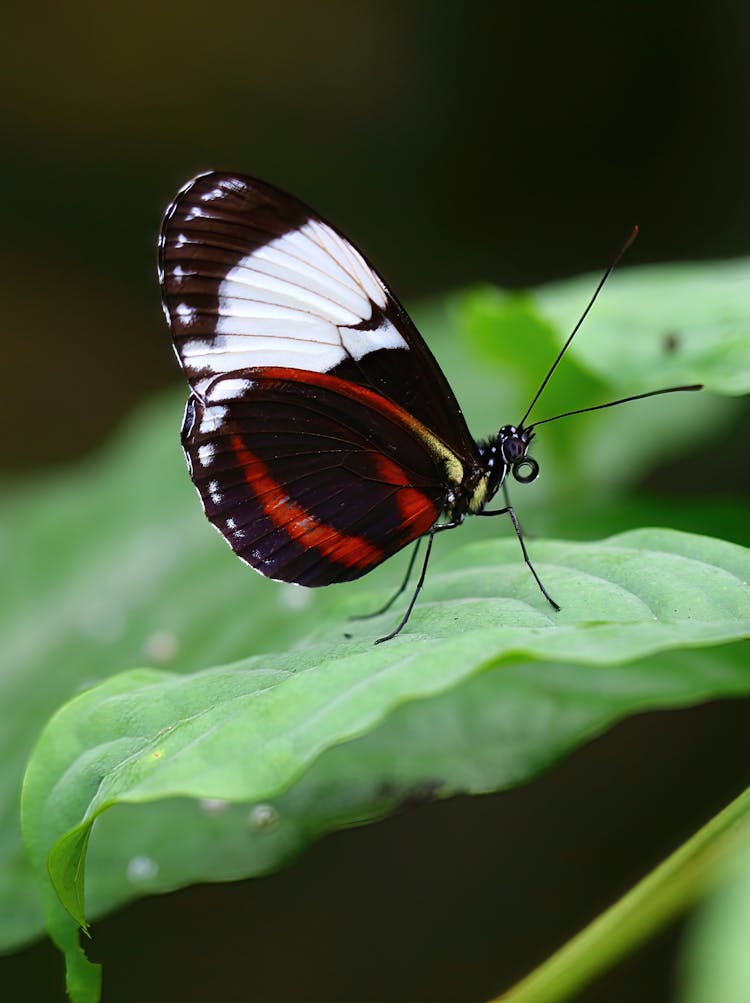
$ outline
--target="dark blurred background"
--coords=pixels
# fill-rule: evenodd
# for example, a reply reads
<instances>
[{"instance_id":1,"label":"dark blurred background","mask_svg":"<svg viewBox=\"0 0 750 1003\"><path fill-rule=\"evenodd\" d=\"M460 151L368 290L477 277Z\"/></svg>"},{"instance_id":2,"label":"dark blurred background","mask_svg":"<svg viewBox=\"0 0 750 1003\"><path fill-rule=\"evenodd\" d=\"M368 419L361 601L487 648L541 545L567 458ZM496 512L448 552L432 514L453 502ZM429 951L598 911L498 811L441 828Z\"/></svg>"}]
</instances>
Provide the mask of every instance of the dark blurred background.
<instances>
[{"instance_id":1,"label":"dark blurred background","mask_svg":"<svg viewBox=\"0 0 750 1003\"><path fill-rule=\"evenodd\" d=\"M154 245L162 211L179 186L197 171L218 167L255 174L299 195L349 233L379 266L406 303L481 279L518 287L601 267L636 220L643 231L628 263L723 257L750 252L750 6L745 2L478 3L410 2L152 3L133 0L126 6L77 2L6 6L2 18L2 254L6 431L0 442L2 468L10 476L62 464L93 449L145 395L179 379L158 303ZM141 903L98 925L92 953L107 960L107 1000L392 1000L479 1001L508 984L602 908L743 785L749 707L738 703L630 721L522 791L426 807L381 824L328 838L290 870L260 881L190 891ZM670 1000L678 935L670 933L587 994L586 1001ZM53 950L44 944L2 963L21 986L13 999L59 999L60 970ZM716 750L712 763L695 753L708 745Z\"/></svg>"},{"instance_id":2,"label":"dark blurred background","mask_svg":"<svg viewBox=\"0 0 750 1003\"><path fill-rule=\"evenodd\" d=\"M235 169L265 178L305 199L361 244L406 302L482 279L517 287L604 266L635 221L643 232L627 263L728 256L750 251L750 135L750 8L741 0L715 0L710 4L632 2L561 4L365 2L176 4L133 1L125 7L91 3L11 5L3 13L2 157L3 305L6 372L4 394L13 429L1 442L3 466L18 470L66 460L90 449L141 396L178 378L158 304L154 243L164 207L184 180L207 168Z\"/></svg>"}]
</instances>

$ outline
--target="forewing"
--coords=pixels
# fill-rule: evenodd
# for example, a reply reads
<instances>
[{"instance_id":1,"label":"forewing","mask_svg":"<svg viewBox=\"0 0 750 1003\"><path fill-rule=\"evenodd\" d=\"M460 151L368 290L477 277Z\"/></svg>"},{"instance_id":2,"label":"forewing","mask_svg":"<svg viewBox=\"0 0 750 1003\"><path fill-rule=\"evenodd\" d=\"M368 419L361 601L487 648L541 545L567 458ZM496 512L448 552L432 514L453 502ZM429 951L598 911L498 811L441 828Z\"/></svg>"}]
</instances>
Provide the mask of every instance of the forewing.
<instances>
[{"instance_id":1,"label":"forewing","mask_svg":"<svg viewBox=\"0 0 750 1003\"><path fill-rule=\"evenodd\" d=\"M431 450L430 443L394 409L390 412L375 407L376 395L358 401L348 385L328 376L317 377L317 383L305 382L305 373L257 369L215 381L204 400L193 394L188 402L183 429L183 444L191 473L208 517L240 558L268 577L309 586L319 586L358 578L433 526L445 502L444 461Z\"/></svg>"},{"instance_id":2,"label":"forewing","mask_svg":"<svg viewBox=\"0 0 750 1003\"><path fill-rule=\"evenodd\" d=\"M473 456L475 447L451 388L416 328L386 285L357 249L332 226L299 201L262 182L243 176L213 172L197 177L182 189L166 213L159 242L160 275L165 311L173 332L176 351L192 387L201 396L216 377L255 367L282 367L331 374L374 390L409 411L460 456Z\"/></svg>"}]
</instances>

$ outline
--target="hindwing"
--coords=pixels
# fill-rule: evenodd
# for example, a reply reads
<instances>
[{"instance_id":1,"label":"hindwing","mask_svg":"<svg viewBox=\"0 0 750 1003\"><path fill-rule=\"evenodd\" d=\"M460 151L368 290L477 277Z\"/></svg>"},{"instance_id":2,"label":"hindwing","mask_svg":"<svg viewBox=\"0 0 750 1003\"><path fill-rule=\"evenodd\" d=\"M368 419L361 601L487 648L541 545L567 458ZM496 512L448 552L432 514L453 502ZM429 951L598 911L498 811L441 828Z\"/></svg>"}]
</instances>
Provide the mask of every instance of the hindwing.
<instances>
[{"instance_id":1,"label":"hindwing","mask_svg":"<svg viewBox=\"0 0 750 1003\"><path fill-rule=\"evenodd\" d=\"M312 587L358 578L431 528L444 506L449 476L461 478L461 462L409 414L372 391L362 390L333 376L280 368L259 368L217 379L206 387L205 396L190 395L181 437L191 473L208 517L242 559L268 577Z\"/></svg>"}]
</instances>

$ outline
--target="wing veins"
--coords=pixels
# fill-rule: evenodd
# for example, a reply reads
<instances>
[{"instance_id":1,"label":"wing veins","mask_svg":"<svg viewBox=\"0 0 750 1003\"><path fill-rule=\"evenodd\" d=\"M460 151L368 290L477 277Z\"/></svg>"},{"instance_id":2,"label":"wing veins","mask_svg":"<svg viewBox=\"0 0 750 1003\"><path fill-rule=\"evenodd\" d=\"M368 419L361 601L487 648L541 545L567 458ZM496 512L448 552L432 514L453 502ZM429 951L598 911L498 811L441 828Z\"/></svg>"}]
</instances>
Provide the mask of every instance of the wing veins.
<instances>
[{"instance_id":1,"label":"wing veins","mask_svg":"<svg viewBox=\"0 0 750 1003\"><path fill-rule=\"evenodd\" d=\"M338 302L323 292L317 291L301 285L299 283L269 275L268 273L259 271L255 268L248 265L243 265L242 262L245 258L252 258L253 253L251 250L244 258L237 262L233 267L242 269L259 275L263 275L267 278L274 278L279 282L286 284L293 288L301 289L309 294L312 294L340 308L348 309L345 305ZM194 245L202 247L210 247L228 252L237 253L237 248L216 242L207 240L204 237L199 240L194 241ZM371 297L365 288L361 287L360 288L368 302L371 302ZM200 277L200 271L193 273ZM186 241L182 246L186 246L190 242ZM325 248L320 247L318 248L325 252ZM366 321L369 318L359 318Z\"/></svg>"}]
</instances>

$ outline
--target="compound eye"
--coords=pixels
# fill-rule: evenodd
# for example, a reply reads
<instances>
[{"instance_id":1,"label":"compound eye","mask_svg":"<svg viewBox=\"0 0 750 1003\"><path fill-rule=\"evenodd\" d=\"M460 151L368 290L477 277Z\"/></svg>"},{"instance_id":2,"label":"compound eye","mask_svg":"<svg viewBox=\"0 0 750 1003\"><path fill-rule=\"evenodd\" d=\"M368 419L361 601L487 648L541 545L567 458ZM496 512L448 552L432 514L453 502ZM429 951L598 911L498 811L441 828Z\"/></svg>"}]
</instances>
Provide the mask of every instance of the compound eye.
<instances>
[{"instance_id":1,"label":"compound eye","mask_svg":"<svg viewBox=\"0 0 750 1003\"><path fill-rule=\"evenodd\" d=\"M521 461L514 465L512 470L514 478L519 482L524 484L532 482L536 479L539 473L539 465L532 457L526 456Z\"/></svg>"},{"instance_id":2,"label":"compound eye","mask_svg":"<svg viewBox=\"0 0 750 1003\"><path fill-rule=\"evenodd\" d=\"M509 463L513 464L519 461L523 456L526 447L522 440L517 436L510 436L503 444L503 453L505 458Z\"/></svg>"}]
</instances>

